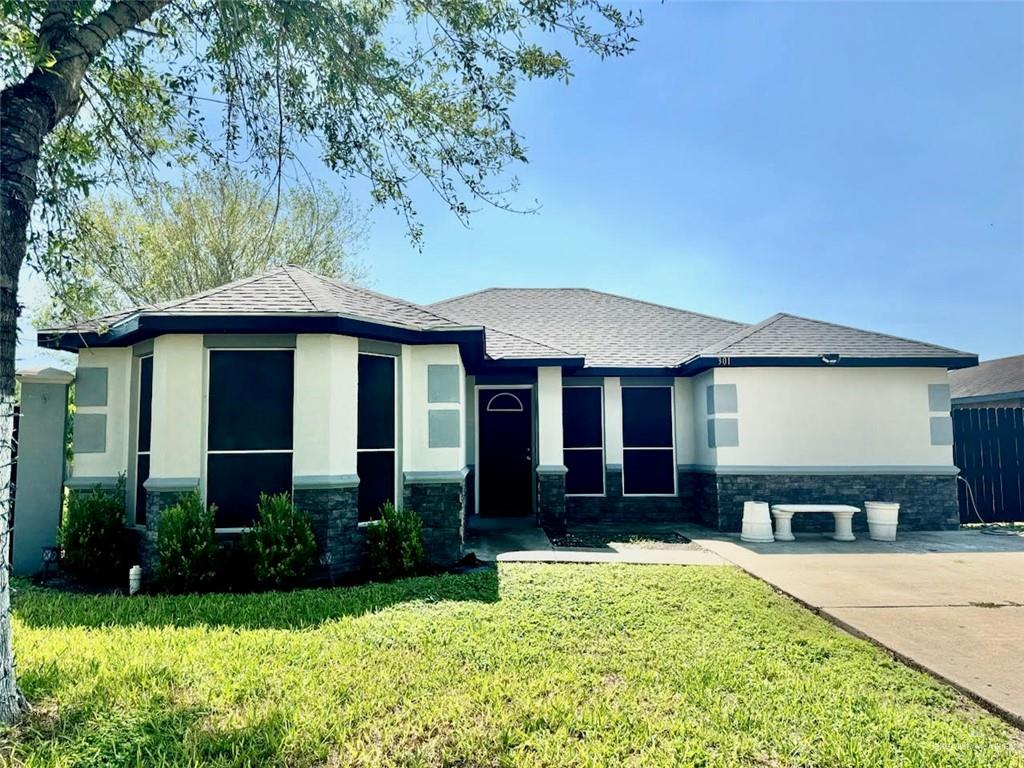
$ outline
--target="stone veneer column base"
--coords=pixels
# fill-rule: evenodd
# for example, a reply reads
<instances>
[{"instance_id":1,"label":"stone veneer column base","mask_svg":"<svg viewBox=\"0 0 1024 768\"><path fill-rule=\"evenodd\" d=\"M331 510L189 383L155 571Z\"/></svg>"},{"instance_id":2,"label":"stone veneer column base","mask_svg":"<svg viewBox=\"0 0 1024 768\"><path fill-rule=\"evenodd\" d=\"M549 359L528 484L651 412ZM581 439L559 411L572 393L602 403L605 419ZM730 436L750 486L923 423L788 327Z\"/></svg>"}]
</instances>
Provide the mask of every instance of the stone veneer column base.
<instances>
[{"instance_id":1,"label":"stone veneer column base","mask_svg":"<svg viewBox=\"0 0 1024 768\"><path fill-rule=\"evenodd\" d=\"M863 511L865 501L888 501L900 503L899 530L956 530L960 523L955 475L893 474L856 475L852 474L722 474L704 473L702 503L700 511L701 521L725 531L740 531L742 522L743 502L749 500L766 501L770 503L826 503L847 504L859 507L862 511L854 516L854 530L867 531L866 515ZM804 514L793 516L793 529L797 532L826 532L832 530L834 523L831 514Z\"/></svg>"},{"instance_id":2,"label":"stone veneer column base","mask_svg":"<svg viewBox=\"0 0 1024 768\"><path fill-rule=\"evenodd\" d=\"M464 536L466 485L467 470L463 469L455 472L405 472L403 491L403 506L418 514L422 521L422 534L427 560L431 565L445 567L451 565L461 559Z\"/></svg>"},{"instance_id":3,"label":"stone veneer column base","mask_svg":"<svg viewBox=\"0 0 1024 768\"><path fill-rule=\"evenodd\" d=\"M158 530L163 511L175 505L187 495L196 491L198 486L176 486L166 485L158 480L150 487L150 481L146 481L146 518L145 529L139 540L139 554L144 576L148 578L155 574L158 559L157 546Z\"/></svg>"},{"instance_id":4,"label":"stone veneer column base","mask_svg":"<svg viewBox=\"0 0 1024 768\"><path fill-rule=\"evenodd\" d=\"M323 487L295 486L293 498L296 508L308 514L317 544L321 567L320 576L332 582L338 578L358 572L363 566L366 542L365 529L358 525L358 484Z\"/></svg>"},{"instance_id":5,"label":"stone veneer column base","mask_svg":"<svg viewBox=\"0 0 1024 768\"><path fill-rule=\"evenodd\" d=\"M555 533L561 533L566 530L567 520L566 515L565 476L568 470L564 467L555 466L553 467L538 467L537 472L538 496L538 516L540 525L546 530Z\"/></svg>"}]
</instances>

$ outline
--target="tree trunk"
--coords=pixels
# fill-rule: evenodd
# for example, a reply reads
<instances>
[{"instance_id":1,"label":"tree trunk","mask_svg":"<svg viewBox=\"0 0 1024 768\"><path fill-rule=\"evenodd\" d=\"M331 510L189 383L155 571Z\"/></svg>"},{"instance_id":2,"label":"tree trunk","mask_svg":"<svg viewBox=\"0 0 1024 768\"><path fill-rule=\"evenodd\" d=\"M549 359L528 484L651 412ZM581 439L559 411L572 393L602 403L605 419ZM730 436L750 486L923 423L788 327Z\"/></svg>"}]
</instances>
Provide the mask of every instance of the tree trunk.
<instances>
[{"instance_id":1,"label":"tree trunk","mask_svg":"<svg viewBox=\"0 0 1024 768\"><path fill-rule=\"evenodd\" d=\"M51 69L34 69L24 80L0 91L0 723L12 723L27 706L17 686L14 665L10 615L9 560L13 418L18 307L17 296L19 272L26 256L31 211L36 199L39 155L44 139L60 121L76 112L81 99L81 83L91 62L104 46L147 19L169 0L127 0L114 3L84 24L74 23L75 1L49 0L37 33L40 46L57 53L58 63Z\"/></svg>"}]
</instances>

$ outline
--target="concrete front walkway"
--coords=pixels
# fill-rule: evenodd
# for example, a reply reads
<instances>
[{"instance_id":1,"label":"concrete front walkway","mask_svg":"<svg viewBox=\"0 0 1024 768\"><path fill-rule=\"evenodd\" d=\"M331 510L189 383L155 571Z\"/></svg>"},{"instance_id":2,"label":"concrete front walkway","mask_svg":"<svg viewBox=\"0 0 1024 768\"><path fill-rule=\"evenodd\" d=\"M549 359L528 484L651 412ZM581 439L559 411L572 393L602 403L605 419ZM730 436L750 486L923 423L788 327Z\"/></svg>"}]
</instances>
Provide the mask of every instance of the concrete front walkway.
<instances>
[{"instance_id":1,"label":"concrete front walkway","mask_svg":"<svg viewBox=\"0 0 1024 768\"><path fill-rule=\"evenodd\" d=\"M702 548L685 545L664 544L650 547L611 542L601 548L577 548L553 547L543 530L526 520L477 520L468 525L463 551L475 553L478 559L488 562L618 563L688 565L725 565L723 558ZM652 535L656 532L652 526Z\"/></svg>"},{"instance_id":2,"label":"concrete front walkway","mask_svg":"<svg viewBox=\"0 0 1024 768\"><path fill-rule=\"evenodd\" d=\"M867 637L912 664L927 669L1024 728L1024 537L989 535L970 530L939 533L902 533L893 545L860 538L857 542L839 543L818 535L799 536L795 543L745 544L737 537L695 528L682 531L698 544L788 594L853 633Z\"/></svg>"}]
</instances>

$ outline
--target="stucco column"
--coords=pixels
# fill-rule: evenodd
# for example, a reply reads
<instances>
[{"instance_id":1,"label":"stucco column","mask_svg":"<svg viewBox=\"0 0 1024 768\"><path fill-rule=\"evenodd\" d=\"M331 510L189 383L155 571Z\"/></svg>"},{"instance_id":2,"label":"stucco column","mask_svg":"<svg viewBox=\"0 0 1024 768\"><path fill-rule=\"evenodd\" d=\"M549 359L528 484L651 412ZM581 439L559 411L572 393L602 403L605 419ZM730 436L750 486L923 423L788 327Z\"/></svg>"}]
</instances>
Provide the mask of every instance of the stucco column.
<instances>
[{"instance_id":1,"label":"stucco column","mask_svg":"<svg viewBox=\"0 0 1024 768\"><path fill-rule=\"evenodd\" d=\"M538 410L537 418L538 434L538 516L542 526L555 530L563 529L565 525L565 468L563 455L562 390L562 372L560 367L539 367L538 372L537 392Z\"/></svg>"},{"instance_id":2,"label":"stucco column","mask_svg":"<svg viewBox=\"0 0 1024 768\"><path fill-rule=\"evenodd\" d=\"M202 473L203 447L203 416L206 410L204 376L206 355L201 334L169 334L154 339L150 455L150 474L144 484L146 491L146 528L141 544L142 566L150 572L155 564L155 543L162 511L178 502L183 495L198 489Z\"/></svg>"},{"instance_id":3,"label":"stucco column","mask_svg":"<svg viewBox=\"0 0 1024 768\"><path fill-rule=\"evenodd\" d=\"M309 514L319 548L321 563L327 576L332 579L360 567L363 540L358 526L357 423L358 341L350 337L322 334L301 334L296 337L293 445L293 484L295 505Z\"/></svg>"},{"instance_id":4,"label":"stucco column","mask_svg":"<svg viewBox=\"0 0 1024 768\"><path fill-rule=\"evenodd\" d=\"M401 456L403 505L417 513L422 521L423 539L428 559L438 565L449 565L461 558L464 530L467 468L466 467L465 372L458 345L438 345L404 346L402 356L402 435Z\"/></svg>"},{"instance_id":5,"label":"stucco column","mask_svg":"<svg viewBox=\"0 0 1024 768\"><path fill-rule=\"evenodd\" d=\"M55 546L62 505L62 489L65 460L65 432L68 384L74 379L70 373L52 368L43 368L19 372L17 378L21 386L21 397L16 488L12 568L16 575L32 575L41 569L42 548Z\"/></svg>"}]
</instances>

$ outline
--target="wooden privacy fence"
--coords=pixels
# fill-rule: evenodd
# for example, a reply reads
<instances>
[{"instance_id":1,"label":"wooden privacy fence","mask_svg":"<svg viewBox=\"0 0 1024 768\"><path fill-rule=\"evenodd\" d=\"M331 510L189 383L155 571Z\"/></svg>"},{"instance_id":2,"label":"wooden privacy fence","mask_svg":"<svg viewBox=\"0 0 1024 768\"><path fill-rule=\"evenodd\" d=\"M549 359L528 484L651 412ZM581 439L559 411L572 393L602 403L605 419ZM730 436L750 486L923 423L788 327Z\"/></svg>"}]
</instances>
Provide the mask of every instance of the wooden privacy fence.
<instances>
[{"instance_id":1,"label":"wooden privacy fence","mask_svg":"<svg viewBox=\"0 0 1024 768\"><path fill-rule=\"evenodd\" d=\"M954 462L970 485L978 512L985 522L1024 521L1024 408L963 408L952 411L954 439ZM964 483L958 482L960 515L962 523L975 523L980 522L970 503L970 495Z\"/></svg>"}]
</instances>

